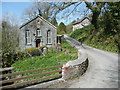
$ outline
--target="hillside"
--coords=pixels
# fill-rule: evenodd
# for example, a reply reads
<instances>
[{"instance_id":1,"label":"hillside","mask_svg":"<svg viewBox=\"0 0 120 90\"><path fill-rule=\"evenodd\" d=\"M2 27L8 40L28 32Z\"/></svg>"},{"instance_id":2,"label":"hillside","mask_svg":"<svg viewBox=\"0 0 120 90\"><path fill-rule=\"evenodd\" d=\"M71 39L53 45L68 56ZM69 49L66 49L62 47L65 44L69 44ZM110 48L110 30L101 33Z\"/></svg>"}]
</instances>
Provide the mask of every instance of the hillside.
<instances>
[{"instance_id":1,"label":"hillside","mask_svg":"<svg viewBox=\"0 0 120 90\"><path fill-rule=\"evenodd\" d=\"M83 43L96 48L108 51L117 53L118 51L117 43L115 42L115 38L117 38L117 35L108 35L102 31L102 29L97 32L96 34L92 34L91 31L92 26L90 25L85 27L84 28L76 30L69 35L71 37L77 40L82 42Z\"/></svg>"}]
</instances>

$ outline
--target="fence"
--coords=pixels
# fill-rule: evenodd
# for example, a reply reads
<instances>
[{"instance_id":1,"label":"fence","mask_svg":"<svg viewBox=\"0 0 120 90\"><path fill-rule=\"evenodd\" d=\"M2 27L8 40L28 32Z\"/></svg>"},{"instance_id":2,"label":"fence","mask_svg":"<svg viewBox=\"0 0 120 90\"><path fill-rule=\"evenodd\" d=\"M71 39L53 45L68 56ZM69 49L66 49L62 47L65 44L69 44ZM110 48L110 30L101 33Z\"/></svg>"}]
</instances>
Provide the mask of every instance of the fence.
<instances>
[{"instance_id":1,"label":"fence","mask_svg":"<svg viewBox=\"0 0 120 90\"><path fill-rule=\"evenodd\" d=\"M1 75L0 76L0 77L4 78L7 77L11 77L24 74L29 73L33 73L34 72L35 73L41 71L47 70L51 70L52 71L47 72L37 73L38 74L29 75L21 77L15 78L15 77L8 80L1 80L0 83L1 85L4 84L13 82L13 84L9 85L2 86L2 89L13 88L17 88L25 85L32 84L40 82L51 79L52 78L57 78L62 76L60 72L62 72L62 68L61 70L62 66L63 65L59 65L59 66L46 67L46 68L39 69L27 71L18 72L12 73ZM54 75L50 75L50 76L43 77L36 79L29 80L25 81L21 81L21 83L20 80L28 79L29 78L42 76L52 74L54 73ZM52 70L53 69L58 69L56 70ZM17 82L18 80L19 82Z\"/></svg>"}]
</instances>

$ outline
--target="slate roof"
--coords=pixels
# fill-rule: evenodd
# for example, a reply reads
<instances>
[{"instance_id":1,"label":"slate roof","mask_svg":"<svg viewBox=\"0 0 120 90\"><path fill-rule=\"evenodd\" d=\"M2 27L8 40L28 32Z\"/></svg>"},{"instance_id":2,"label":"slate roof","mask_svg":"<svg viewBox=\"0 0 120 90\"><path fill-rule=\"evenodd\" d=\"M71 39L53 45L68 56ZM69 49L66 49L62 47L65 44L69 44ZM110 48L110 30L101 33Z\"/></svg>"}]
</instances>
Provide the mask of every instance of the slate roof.
<instances>
[{"instance_id":1,"label":"slate roof","mask_svg":"<svg viewBox=\"0 0 120 90\"><path fill-rule=\"evenodd\" d=\"M56 29L56 26L55 26L45 19L39 15L37 16L36 17L32 19L20 26L20 29L25 26L39 17L40 18L44 21L50 25L54 28Z\"/></svg>"},{"instance_id":2,"label":"slate roof","mask_svg":"<svg viewBox=\"0 0 120 90\"><path fill-rule=\"evenodd\" d=\"M80 23L87 18L90 22L91 19L89 18L91 17L85 16L83 18L76 21L77 22L72 23L72 25L75 25Z\"/></svg>"}]
</instances>

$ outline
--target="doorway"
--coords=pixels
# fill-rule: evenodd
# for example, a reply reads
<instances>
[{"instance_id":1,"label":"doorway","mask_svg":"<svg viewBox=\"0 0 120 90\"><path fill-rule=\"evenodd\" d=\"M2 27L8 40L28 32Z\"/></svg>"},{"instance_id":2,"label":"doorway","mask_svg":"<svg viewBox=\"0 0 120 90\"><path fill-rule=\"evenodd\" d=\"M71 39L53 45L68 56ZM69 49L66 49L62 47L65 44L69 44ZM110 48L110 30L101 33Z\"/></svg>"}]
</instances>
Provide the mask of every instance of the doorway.
<instances>
[{"instance_id":1,"label":"doorway","mask_svg":"<svg viewBox=\"0 0 120 90\"><path fill-rule=\"evenodd\" d=\"M36 42L36 47L40 47L40 45L41 39L37 39Z\"/></svg>"}]
</instances>

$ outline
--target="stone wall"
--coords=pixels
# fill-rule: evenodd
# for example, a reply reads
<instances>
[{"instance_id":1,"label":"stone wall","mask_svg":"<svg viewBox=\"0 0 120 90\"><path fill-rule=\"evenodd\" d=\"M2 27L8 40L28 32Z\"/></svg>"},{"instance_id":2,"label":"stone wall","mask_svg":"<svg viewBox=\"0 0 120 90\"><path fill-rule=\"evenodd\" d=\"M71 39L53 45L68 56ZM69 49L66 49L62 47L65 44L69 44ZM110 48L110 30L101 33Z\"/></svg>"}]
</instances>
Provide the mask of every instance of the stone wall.
<instances>
[{"instance_id":1,"label":"stone wall","mask_svg":"<svg viewBox=\"0 0 120 90\"><path fill-rule=\"evenodd\" d=\"M88 55L86 54L87 53L80 50L78 50L78 59L71 61L70 61L64 65L63 64L62 71L62 79L66 80L72 77L74 77L78 76L78 77L84 74L86 71L88 67L89 62L88 57Z\"/></svg>"},{"instance_id":2,"label":"stone wall","mask_svg":"<svg viewBox=\"0 0 120 90\"><path fill-rule=\"evenodd\" d=\"M20 29L19 42L19 46L21 50L23 50L29 48L36 47L36 39L38 39L37 36L36 30L39 28L41 31L41 36L38 38L43 40L41 41L43 41L41 47L43 45L44 47L44 45L48 47L55 47L57 44L57 32L55 28L54 28L46 22L42 20L42 19L38 17L39 18L37 18L26 25ZM28 44L26 44L25 31L28 30L30 31L30 36L31 44L26 45ZM48 44L47 41L47 31L50 30L52 34L51 37L51 44ZM43 22L42 23L40 26L37 21L39 20Z\"/></svg>"},{"instance_id":3,"label":"stone wall","mask_svg":"<svg viewBox=\"0 0 120 90\"><path fill-rule=\"evenodd\" d=\"M89 62L87 58L85 61L80 64L72 66L71 65L69 66L63 66L62 71L62 79L66 80L71 78L74 77L78 76L78 77L84 74L86 71L88 67L88 64Z\"/></svg>"}]
</instances>

